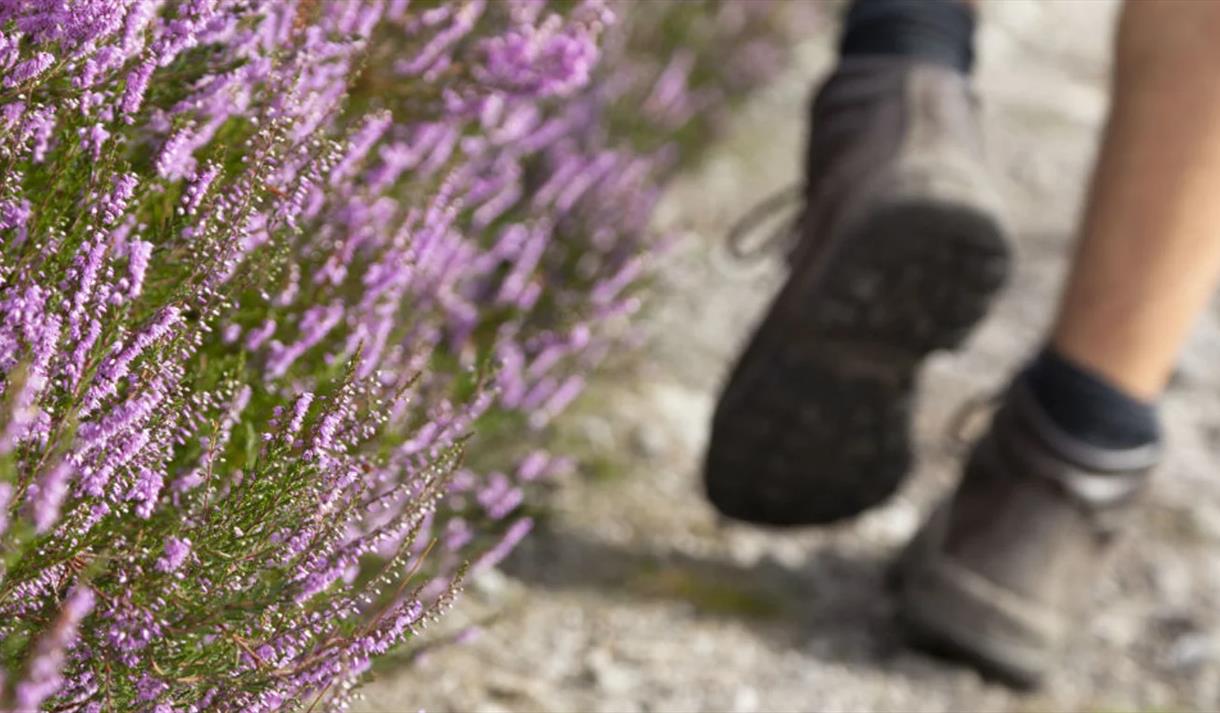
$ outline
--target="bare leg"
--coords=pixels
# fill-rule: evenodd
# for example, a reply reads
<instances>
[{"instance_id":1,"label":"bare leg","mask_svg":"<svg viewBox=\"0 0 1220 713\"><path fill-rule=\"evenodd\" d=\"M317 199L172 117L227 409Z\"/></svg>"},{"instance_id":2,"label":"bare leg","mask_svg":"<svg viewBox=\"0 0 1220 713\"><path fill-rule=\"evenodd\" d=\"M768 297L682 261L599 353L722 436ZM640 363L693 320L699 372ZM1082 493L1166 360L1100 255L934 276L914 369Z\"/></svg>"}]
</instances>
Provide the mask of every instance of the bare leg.
<instances>
[{"instance_id":1,"label":"bare leg","mask_svg":"<svg viewBox=\"0 0 1220 713\"><path fill-rule=\"evenodd\" d=\"M1118 35L1113 105L1084 218L1080 242L1052 337L1052 345L1061 353L1104 376L1133 396L1151 400L1162 391L1191 325L1208 300L1220 275L1220 39L1220 3L1169 0L1125 3Z\"/></svg>"}]
</instances>

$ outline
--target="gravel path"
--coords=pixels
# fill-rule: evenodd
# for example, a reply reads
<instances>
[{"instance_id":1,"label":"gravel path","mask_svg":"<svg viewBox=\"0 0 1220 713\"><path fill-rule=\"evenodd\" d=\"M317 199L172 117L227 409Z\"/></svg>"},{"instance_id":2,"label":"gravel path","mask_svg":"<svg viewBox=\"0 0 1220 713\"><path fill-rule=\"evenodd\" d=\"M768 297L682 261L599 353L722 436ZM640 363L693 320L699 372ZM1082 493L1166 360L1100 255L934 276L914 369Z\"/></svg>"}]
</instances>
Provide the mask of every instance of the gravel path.
<instances>
[{"instance_id":1,"label":"gravel path","mask_svg":"<svg viewBox=\"0 0 1220 713\"><path fill-rule=\"evenodd\" d=\"M440 630L485 621L484 634L470 643L433 652L401 671L388 671L368 686L354 711L516 711L1061 710L1090 711L1216 709L1220 704L1220 488L1219 309L1205 316L1164 406L1174 451L1112 577L1096 584L1097 604L1061 670L1039 694L1022 696L904 648L891 627L892 607L882 589L883 567L918 524L922 513L951 483L959 455L945 437L949 417L966 398L995 390L1038 341L1062 276L1071 228L1106 102L1107 51L1115 10L1110 2L1041 3L1014 0L986 6L978 80L994 166L1017 229L1018 271L1002 303L963 353L936 357L925 372L916 430L922 457L917 472L898 498L854 524L823 531L779 534L720 524L699 496L697 471L716 384L782 275L777 264L743 267L726 259L721 238L726 225L759 198L796 178L808 86L828 65L834 32L829 24L799 47L794 68L740 109L727 135L701 166L672 186L657 221L686 236L663 260L661 293L644 323L648 339L640 363L601 379L568 420L569 437L589 464L554 495L553 514L500 572L479 579Z\"/></svg>"}]
</instances>

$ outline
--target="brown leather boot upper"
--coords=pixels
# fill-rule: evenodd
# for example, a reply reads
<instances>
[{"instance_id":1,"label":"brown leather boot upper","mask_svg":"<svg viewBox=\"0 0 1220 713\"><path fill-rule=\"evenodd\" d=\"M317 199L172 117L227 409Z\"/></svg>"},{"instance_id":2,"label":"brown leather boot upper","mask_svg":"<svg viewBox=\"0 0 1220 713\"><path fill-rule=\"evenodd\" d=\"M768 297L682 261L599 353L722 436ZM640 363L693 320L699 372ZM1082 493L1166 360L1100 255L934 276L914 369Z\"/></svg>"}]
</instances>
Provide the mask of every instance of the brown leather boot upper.
<instances>
[{"instance_id":1,"label":"brown leather boot upper","mask_svg":"<svg viewBox=\"0 0 1220 713\"><path fill-rule=\"evenodd\" d=\"M1160 444L1126 450L1104 450L1079 442L1052 423L1019 380L996 415L989 432L976 444L955 494L937 511L908 551L901 593L902 614L925 636L936 638L984 666L1024 684L1038 680L1072 628L1072 617L1086 610L1095 580L1101 575L1117 534L1142 495L1150 472L1159 459Z\"/></svg>"},{"instance_id":2,"label":"brown leather boot upper","mask_svg":"<svg viewBox=\"0 0 1220 713\"><path fill-rule=\"evenodd\" d=\"M877 202L916 199L935 200L998 214L1001 207L985 169L978 107L967 77L949 67L881 56L845 59L814 97L806 158L806 206L802 221L802 237L792 257L797 266L811 249L815 252L856 216L876 207Z\"/></svg>"}]
</instances>

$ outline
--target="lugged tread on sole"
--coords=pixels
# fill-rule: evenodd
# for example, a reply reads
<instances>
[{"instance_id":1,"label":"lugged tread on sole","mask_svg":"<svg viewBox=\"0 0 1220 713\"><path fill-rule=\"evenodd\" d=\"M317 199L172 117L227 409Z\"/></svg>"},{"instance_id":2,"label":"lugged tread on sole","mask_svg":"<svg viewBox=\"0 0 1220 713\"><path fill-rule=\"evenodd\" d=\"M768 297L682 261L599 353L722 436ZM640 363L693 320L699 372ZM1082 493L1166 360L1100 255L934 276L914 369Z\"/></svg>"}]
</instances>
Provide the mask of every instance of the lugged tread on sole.
<instances>
[{"instance_id":1,"label":"lugged tread on sole","mask_svg":"<svg viewBox=\"0 0 1220 713\"><path fill-rule=\"evenodd\" d=\"M705 469L705 484L709 498L721 513L733 519L777 526L823 524L850 517L883 501L898 488L909 466L908 419L916 371L929 353L959 345L981 319L1005 280L1010 256L997 223L984 213L952 206L911 202L876 211L847 238L811 294L785 297L802 300L798 309L772 309L733 372L716 411ZM813 420L818 428L802 426Z\"/></svg>"}]
</instances>

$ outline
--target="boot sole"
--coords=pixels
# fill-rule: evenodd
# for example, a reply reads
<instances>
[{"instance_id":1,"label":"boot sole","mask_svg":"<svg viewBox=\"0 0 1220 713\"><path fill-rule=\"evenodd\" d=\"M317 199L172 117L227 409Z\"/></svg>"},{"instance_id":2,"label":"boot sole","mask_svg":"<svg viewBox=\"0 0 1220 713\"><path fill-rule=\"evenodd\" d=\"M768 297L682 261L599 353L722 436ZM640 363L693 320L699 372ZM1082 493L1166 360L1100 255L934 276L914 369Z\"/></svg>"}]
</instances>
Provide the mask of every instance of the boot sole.
<instances>
[{"instance_id":1,"label":"boot sole","mask_svg":"<svg viewBox=\"0 0 1220 713\"><path fill-rule=\"evenodd\" d=\"M914 379L923 360L933 351L959 346L985 314L1006 279L1011 258L999 221L988 213L961 205L910 199L873 209L858 225L847 232L817 279L803 279L798 270L791 276L734 369L716 409L704 471L705 488L710 501L725 517L773 527L826 524L850 517L884 501L898 488L910 465L909 417Z\"/></svg>"},{"instance_id":2,"label":"boot sole","mask_svg":"<svg viewBox=\"0 0 1220 713\"><path fill-rule=\"evenodd\" d=\"M1030 690L1036 688L1044 677L1048 655L1046 646L1020 638L1019 633L1033 629L1017 614L1025 608L1006 610L993 599L1007 600L1012 607L1012 595L984 582L976 581L976 587L965 586L956 578L934 567L922 567L916 572L905 574L899 587L898 620L911 645L933 655L969 664L983 676L1017 689ZM981 590L993 589L994 599Z\"/></svg>"}]
</instances>

